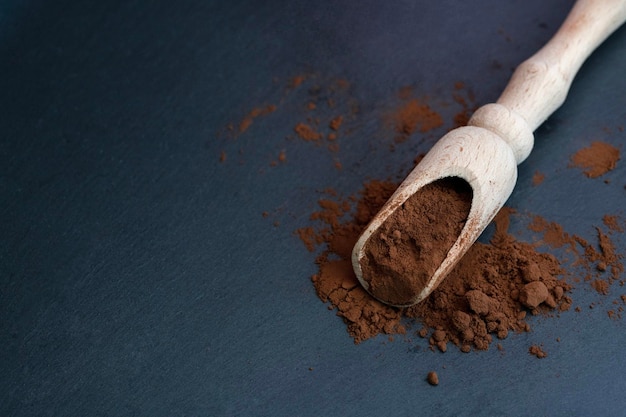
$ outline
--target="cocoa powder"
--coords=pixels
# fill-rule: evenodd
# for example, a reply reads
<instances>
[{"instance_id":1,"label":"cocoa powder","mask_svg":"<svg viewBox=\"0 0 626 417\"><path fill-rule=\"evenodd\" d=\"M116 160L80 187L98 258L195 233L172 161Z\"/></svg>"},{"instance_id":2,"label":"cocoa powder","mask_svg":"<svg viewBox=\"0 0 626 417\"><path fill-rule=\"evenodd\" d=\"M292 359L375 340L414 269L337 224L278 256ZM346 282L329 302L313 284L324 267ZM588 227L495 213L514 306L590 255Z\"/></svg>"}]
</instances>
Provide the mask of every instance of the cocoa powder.
<instances>
[{"instance_id":1,"label":"cocoa powder","mask_svg":"<svg viewBox=\"0 0 626 417\"><path fill-rule=\"evenodd\" d=\"M471 204L472 190L468 183L458 178L446 178L426 185L395 210L392 214L371 237L364 247L364 256L360 262L364 278L369 285L368 291L381 301L394 305L408 305L420 293L443 260L458 237L466 221Z\"/></svg>"},{"instance_id":2,"label":"cocoa powder","mask_svg":"<svg viewBox=\"0 0 626 417\"><path fill-rule=\"evenodd\" d=\"M543 350L542 346L537 345L534 345L530 346L529 351L530 354L535 356L539 359L541 359L547 357L547 353Z\"/></svg>"},{"instance_id":3,"label":"cocoa powder","mask_svg":"<svg viewBox=\"0 0 626 417\"><path fill-rule=\"evenodd\" d=\"M320 270L312 278L317 294L322 301L330 303L330 307L337 310L337 314L344 319L349 335L358 343L382 333L389 334L404 334L406 330L400 321L402 316L399 310L388 306L370 296L361 286L355 276L350 259L353 246L367 223L382 206L397 186L393 182L372 181L367 184L361 195L352 219L341 223L340 219L350 210L345 205L329 206L328 204L320 205L321 210L313 214L314 219L321 221L322 226L316 230L311 228L299 229L297 233L306 235L309 243L323 241L326 247L316 260Z\"/></svg>"},{"instance_id":4,"label":"cocoa powder","mask_svg":"<svg viewBox=\"0 0 626 417\"><path fill-rule=\"evenodd\" d=\"M276 111L276 105L270 104L265 106L252 109L244 118L239 125L239 133L244 133L252 124L255 119L262 116L265 116Z\"/></svg>"},{"instance_id":5,"label":"cocoa powder","mask_svg":"<svg viewBox=\"0 0 626 417\"><path fill-rule=\"evenodd\" d=\"M488 348L494 337L505 339L510 331L519 332L530 331L530 326L526 319L527 313L535 314L568 310L572 303L568 294L572 287L563 279L565 273L554 256L539 252L532 245L518 241L508 233L509 216L514 212L506 207L496 217L496 232L488 244L476 242L449 275L425 301L407 309L404 315L418 319L429 329L435 329L428 342L445 352L447 342L451 342L467 352L473 349L483 350Z\"/></svg>"},{"instance_id":6,"label":"cocoa powder","mask_svg":"<svg viewBox=\"0 0 626 417\"><path fill-rule=\"evenodd\" d=\"M427 375L427 381L430 385L435 386L437 386L439 383L439 379L438 374L434 371L429 371Z\"/></svg>"},{"instance_id":7,"label":"cocoa powder","mask_svg":"<svg viewBox=\"0 0 626 417\"><path fill-rule=\"evenodd\" d=\"M617 162L620 158L620 151L610 144L600 141L593 141L591 145L576 152L571 158L571 165L582 169L585 175L590 178L596 178L615 168Z\"/></svg>"},{"instance_id":8,"label":"cocoa powder","mask_svg":"<svg viewBox=\"0 0 626 417\"><path fill-rule=\"evenodd\" d=\"M467 99L461 92L466 89L464 82L458 82L453 86L456 91L453 96L455 102L461 105L461 109L454 117L454 121L453 128L467 125L472 113L476 110L477 106L475 104L474 95L472 91L467 91Z\"/></svg>"},{"instance_id":9,"label":"cocoa powder","mask_svg":"<svg viewBox=\"0 0 626 417\"><path fill-rule=\"evenodd\" d=\"M443 125L443 120L440 114L432 109L429 105L416 98L412 98L407 100L402 104L392 113L388 116L394 126L396 133L395 141L399 143L403 142L412 134L417 131L424 133ZM406 98L410 96L410 89L404 89L399 96L402 98Z\"/></svg>"},{"instance_id":10,"label":"cocoa powder","mask_svg":"<svg viewBox=\"0 0 626 417\"><path fill-rule=\"evenodd\" d=\"M609 228L608 232L603 231L600 227L596 227L597 244L592 244L580 236L568 234L560 225L548 221L540 216L534 216L532 220L528 225L529 229L540 234L542 238L541 242L557 249L564 248L573 258L573 264L582 270L584 280L590 282L592 287L601 294L606 295L610 286L616 282L623 286L626 280L622 277L625 269L622 259L623 255L617 252L615 245L609 234L617 230L621 230L617 216L604 215L602 220Z\"/></svg>"},{"instance_id":11,"label":"cocoa powder","mask_svg":"<svg viewBox=\"0 0 626 417\"><path fill-rule=\"evenodd\" d=\"M545 174L542 173L538 171L535 171L532 178L532 184L533 186L537 186L541 184L545 179Z\"/></svg>"},{"instance_id":12,"label":"cocoa powder","mask_svg":"<svg viewBox=\"0 0 626 417\"><path fill-rule=\"evenodd\" d=\"M602 219L605 226L606 226L612 231L620 232L624 232L624 226L617 215L613 215L605 214Z\"/></svg>"},{"instance_id":13,"label":"cocoa powder","mask_svg":"<svg viewBox=\"0 0 626 417\"><path fill-rule=\"evenodd\" d=\"M302 139L306 141L317 141L322 138L322 134L314 130L312 126L302 122L297 124L294 128L295 133Z\"/></svg>"}]
</instances>

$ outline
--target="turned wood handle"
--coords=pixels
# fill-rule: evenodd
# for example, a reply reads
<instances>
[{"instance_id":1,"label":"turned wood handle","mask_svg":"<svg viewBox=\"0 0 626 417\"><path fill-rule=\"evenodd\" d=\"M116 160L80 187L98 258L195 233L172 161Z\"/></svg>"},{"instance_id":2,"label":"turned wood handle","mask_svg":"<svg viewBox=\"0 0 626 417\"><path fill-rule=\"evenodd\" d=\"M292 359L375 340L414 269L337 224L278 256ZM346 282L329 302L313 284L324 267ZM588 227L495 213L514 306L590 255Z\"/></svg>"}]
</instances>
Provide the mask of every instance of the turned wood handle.
<instances>
[{"instance_id":1,"label":"turned wood handle","mask_svg":"<svg viewBox=\"0 0 626 417\"><path fill-rule=\"evenodd\" d=\"M587 57L613 32L626 20L626 0L578 0L557 32L540 50L517 67L507 86L495 104L489 104L477 110L468 124L489 129L500 135L512 147L518 164L528 156L533 146L532 132L538 127L564 102L574 77Z\"/></svg>"}]
</instances>

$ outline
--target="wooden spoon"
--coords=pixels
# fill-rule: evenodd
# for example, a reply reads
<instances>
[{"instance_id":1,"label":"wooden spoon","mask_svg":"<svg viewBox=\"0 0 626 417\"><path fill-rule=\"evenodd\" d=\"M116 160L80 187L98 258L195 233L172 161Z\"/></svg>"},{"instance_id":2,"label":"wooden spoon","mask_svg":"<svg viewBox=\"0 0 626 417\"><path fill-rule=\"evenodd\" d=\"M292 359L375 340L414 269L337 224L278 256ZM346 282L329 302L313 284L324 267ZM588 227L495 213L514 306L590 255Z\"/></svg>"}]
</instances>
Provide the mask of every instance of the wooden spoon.
<instances>
[{"instance_id":1,"label":"wooden spoon","mask_svg":"<svg viewBox=\"0 0 626 417\"><path fill-rule=\"evenodd\" d=\"M560 28L548 43L518 67L497 102L485 105L475 112L466 126L453 130L440 139L407 177L363 232L352 251L353 268L361 284L375 297L389 304L394 304L372 291L362 269L361 262L365 255L364 248L368 241L389 216L410 197L426 185L445 177L460 177L471 186L473 193L470 211L463 229L441 264L424 287L404 299L412 300L402 306L415 304L427 297L452 269L493 219L511 194L517 180L517 165L527 158L533 147L533 133L564 101L573 79L586 58L613 32L626 20L626 0L578 0Z\"/></svg>"}]
</instances>

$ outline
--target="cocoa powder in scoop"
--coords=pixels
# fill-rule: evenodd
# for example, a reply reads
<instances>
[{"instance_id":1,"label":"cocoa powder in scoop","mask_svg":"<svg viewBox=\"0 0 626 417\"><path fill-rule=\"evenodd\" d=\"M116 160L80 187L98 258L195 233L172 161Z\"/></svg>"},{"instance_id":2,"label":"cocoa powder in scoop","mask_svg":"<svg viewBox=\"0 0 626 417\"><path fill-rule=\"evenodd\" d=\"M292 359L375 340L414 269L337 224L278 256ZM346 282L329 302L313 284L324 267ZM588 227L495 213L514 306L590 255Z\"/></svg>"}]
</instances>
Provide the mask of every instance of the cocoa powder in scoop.
<instances>
[{"instance_id":1,"label":"cocoa powder in scoop","mask_svg":"<svg viewBox=\"0 0 626 417\"><path fill-rule=\"evenodd\" d=\"M472 190L467 182L459 178L450 177L436 181L423 187L393 212L370 238L364 246L364 256L360 262L364 278L369 285L368 291L378 299L392 305L408 305L422 290L445 258L449 250L457 239L466 221L471 204Z\"/></svg>"}]
</instances>

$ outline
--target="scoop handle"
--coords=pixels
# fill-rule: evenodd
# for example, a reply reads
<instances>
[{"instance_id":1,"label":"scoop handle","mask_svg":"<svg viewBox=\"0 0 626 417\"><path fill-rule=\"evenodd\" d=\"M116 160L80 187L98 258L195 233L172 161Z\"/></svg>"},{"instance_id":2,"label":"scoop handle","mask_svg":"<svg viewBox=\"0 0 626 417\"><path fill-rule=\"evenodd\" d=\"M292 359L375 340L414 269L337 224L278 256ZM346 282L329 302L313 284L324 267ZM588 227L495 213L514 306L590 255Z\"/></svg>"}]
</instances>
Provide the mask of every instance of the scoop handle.
<instances>
[{"instance_id":1,"label":"scoop handle","mask_svg":"<svg viewBox=\"0 0 626 417\"><path fill-rule=\"evenodd\" d=\"M489 104L476 111L469 124L487 128L501 135L513 148L518 164L528 156L533 146L532 132L537 128L564 102L574 77L584 62L593 51L626 20L626 0L578 0L557 32L540 50L518 66L505 89L495 104Z\"/></svg>"}]
</instances>

